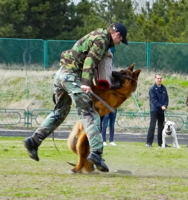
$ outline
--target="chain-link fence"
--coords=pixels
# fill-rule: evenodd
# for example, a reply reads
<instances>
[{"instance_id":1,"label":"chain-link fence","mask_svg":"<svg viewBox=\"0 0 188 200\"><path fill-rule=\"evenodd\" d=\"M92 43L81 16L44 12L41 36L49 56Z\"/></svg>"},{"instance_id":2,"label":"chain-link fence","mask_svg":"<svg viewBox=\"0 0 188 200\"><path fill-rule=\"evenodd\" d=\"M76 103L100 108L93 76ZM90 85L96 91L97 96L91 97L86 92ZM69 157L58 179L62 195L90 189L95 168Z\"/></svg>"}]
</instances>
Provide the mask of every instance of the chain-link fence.
<instances>
[{"instance_id":1,"label":"chain-link fence","mask_svg":"<svg viewBox=\"0 0 188 200\"><path fill-rule=\"evenodd\" d=\"M175 43L151 43L149 44L148 45L148 49L151 49L148 52L147 59L148 57L148 66L151 70L156 71L163 70L161 71L169 72L184 73L188 73L188 55L187 57L188 51L188 44L182 44L184 43L179 44Z\"/></svg>"},{"instance_id":2,"label":"chain-link fence","mask_svg":"<svg viewBox=\"0 0 188 200\"><path fill-rule=\"evenodd\" d=\"M34 39L16 39L0 38L0 64L2 64L6 67L10 67L13 65L29 65L34 64L40 66L42 66L44 63L44 58L43 60L44 52L44 41L40 39L36 40L38 39L32 40Z\"/></svg>"},{"instance_id":3,"label":"chain-link fence","mask_svg":"<svg viewBox=\"0 0 188 200\"><path fill-rule=\"evenodd\" d=\"M129 42L129 45L120 44L116 46L116 52L114 58L114 66L124 68L128 66L133 63L135 63L137 68L147 68L155 71L158 70L168 71L182 73L188 73L188 65L187 67L188 59L187 55L188 49L188 44L178 43L156 43L134 42ZM17 65L20 67L28 65L28 68L33 65L40 69L40 68L47 69L58 65L60 59L60 55L62 51L69 49L75 44L76 40L50 40L32 39L16 39L0 38L0 68L12 67L12 65Z\"/></svg>"}]
</instances>

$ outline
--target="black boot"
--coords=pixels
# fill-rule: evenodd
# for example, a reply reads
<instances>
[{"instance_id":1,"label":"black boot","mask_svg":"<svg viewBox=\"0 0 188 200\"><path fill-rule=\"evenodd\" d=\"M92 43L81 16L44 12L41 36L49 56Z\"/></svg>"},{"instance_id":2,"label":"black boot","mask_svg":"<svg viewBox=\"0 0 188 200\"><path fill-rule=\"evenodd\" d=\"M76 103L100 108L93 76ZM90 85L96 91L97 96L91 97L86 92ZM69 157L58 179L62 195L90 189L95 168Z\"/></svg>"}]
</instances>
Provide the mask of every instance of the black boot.
<instances>
[{"instance_id":1,"label":"black boot","mask_svg":"<svg viewBox=\"0 0 188 200\"><path fill-rule=\"evenodd\" d=\"M88 157L87 160L93 164L95 164L97 169L100 171L105 172L109 172L109 170L105 163L104 162L104 161L101 156L101 155L95 152L91 152Z\"/></svg>"},{"instance_id":2,"label":"black boot","mask_svg":"<svg viewBox=\"0 0 188 200\"><path fill-rule=\"evenodd\" d=\"M37 154L38 148L39 145L34 141L32 137L29 137L23 140L24 145L27 150L28 154L30 157L31 158L37 161L39 161L38 152Z\"/></svg>"}]
</instances>

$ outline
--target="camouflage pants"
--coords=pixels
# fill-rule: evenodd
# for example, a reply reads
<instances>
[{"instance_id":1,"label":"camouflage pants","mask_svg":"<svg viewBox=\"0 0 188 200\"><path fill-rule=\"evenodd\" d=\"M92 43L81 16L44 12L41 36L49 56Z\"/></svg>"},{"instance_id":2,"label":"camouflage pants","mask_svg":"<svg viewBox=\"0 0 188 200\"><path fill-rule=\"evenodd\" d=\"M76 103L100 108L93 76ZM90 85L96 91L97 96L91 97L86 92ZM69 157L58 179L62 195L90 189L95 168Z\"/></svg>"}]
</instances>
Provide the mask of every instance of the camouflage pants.
<instances>
[{"instance_id":1,"label":"camouflage pants","mask_svg":"<svg viewBox=\"0 0 188 200\"><path fill-rule=\"evenodd\" d=\"M54 109L46 118L39 128L35 132L32 136L35 141L40 145L43 140L47 137L64 121L70 110L72 102L75 104L79 118L83 124L84 128L86 132L90 147L91 151L97 151L102 153L103 145L102 136L100 132L100 117L94 107L92 99L90 95L85 93L80 89L81 81L81 76L66 70L65 68L61 67L56 73L54 79L54 98L56 105ZM73 85L74 82L78 86Z\"/></svg>"}]
</instances>

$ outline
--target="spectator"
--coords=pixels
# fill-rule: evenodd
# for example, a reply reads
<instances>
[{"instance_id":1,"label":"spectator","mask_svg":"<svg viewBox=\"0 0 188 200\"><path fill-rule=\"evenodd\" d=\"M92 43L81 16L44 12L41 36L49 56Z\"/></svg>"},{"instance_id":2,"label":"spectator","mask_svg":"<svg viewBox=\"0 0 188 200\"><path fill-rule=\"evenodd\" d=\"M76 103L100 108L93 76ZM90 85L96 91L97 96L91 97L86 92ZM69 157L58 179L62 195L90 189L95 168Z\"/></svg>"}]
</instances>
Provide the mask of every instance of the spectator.
<instances>
[{"instance_id":1,"label":"spectator","mask_svg":"<svg viewBox=\"0 0 188 200\"><path fill-rule=\"evenodd\" d=\"M151 87L149 91L150 105L150 124L148 132L147 137L146 147L152 147L152 145L154 138L154 134L156 125L156 121L158 121L158 146L160 146L161 148L162 142L162 131L164 127L164 119L165 121L164 111L167 109L169 100L168 97L167 89L166 88L162 83L162 77L160 74L156 74L155 77L155 84ZM166 147L171 147L167 145L166 145Z\"/></svg>"},{"instance_id":2,"label":"spectator","mask_svg":"<svg viewBox=\"0 0 188 200\"><path fill-rule=\"evenodd\" d=\"M116 144L114 142L114 133L115 127L114 129L115 122L117 111L117 110L116 108L115 112L111 112L104 116L102 120L102 131L101 129L103 140L103 146L107 146L106 139L106 131L108 124L109 121L109 143L110 141L109 145L116 146Z\"/></svg>"}]
</instances>

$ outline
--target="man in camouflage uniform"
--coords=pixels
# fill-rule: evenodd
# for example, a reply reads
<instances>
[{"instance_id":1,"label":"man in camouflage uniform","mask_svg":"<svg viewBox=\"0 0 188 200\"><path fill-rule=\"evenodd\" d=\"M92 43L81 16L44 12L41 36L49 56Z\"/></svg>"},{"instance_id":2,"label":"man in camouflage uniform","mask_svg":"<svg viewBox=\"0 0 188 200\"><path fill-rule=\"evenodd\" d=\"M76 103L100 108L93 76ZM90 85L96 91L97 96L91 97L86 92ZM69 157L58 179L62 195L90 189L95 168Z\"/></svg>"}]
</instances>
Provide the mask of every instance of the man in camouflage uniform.
<instances>
[{"instance_id":1,"label":"man in camouflage uniform","mask_svg":"<svg viewBox=\"0 0 188 200\"><path fill-rule=\"evenodd\" d=\"M91 82L94 77L94 71L97 67L99 63L103 58L108 49L121 42L127 44L126 36L127 34L127 29L122 23L113 23L106 29L100 28L86 35L75 43L72 49L62 52L60 63L60 69L56 72L54 80L54 98L55 106L54 111L50 113L38 129L34 133L31 137L24 139L23 142L27 150L30 157L39 162L38 152L37 154L38 148L42 141L47 137L64 121L70 110L72 101L76 106L78 115L85 129L88 139L90 147L90 154L87 158L89 162L95 164L97 169L104 172L108 172L109 170L101 156L103 149L103 142L100 130L100 117L95 109L89 92L91 91Z\"/></svg>"}]
</instances>

